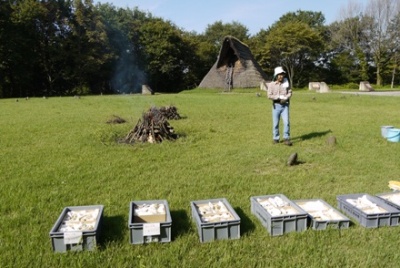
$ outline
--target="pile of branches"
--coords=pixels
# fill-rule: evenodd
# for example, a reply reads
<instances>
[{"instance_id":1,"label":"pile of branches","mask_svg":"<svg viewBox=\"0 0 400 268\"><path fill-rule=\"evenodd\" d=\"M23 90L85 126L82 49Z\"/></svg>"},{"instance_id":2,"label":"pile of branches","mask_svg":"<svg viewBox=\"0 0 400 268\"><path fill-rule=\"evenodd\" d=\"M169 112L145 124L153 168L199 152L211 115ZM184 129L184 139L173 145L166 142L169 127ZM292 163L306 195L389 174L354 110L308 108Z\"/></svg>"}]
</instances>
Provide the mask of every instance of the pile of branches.
<instances>
[{"instance_id":1,"label":"pile of branches","mask_svg":"<svg viewBox=\"0 0 400 268\"><path fill-rule=\"evenodd\" d=\"M167 140L174 140L178 138L174 131L173 127L169 124L166 118L160 110L154 107L143 114L141 118L136 125L128 134L125 138L123 142L131 144L135 142L140 142L159 143L166 139Z\"/></svg>"},{"instance_id":2,"label":"pile of branches","mask_svg":"<svg viewBox=\"0 0 400 268\"><path fill-rule=\"evenodd\" d=\"M121 124L126 122L126 120L118 116L114 115L113 114L112 118L111 118L105 123L112 124Z\"/></svg>"},{"instance_id":3,"label":"pile of branches","mask_svg":"<svg viewBox=\"0 0 400 268\"><path fill-rule=\"evenodd\" d=\"M167 119L172 120L176 120L181 119L181 117L178 112L176 107L174 106L163 106L165 107L160 107L160 111Z\"/></svg>"}]
</instances>

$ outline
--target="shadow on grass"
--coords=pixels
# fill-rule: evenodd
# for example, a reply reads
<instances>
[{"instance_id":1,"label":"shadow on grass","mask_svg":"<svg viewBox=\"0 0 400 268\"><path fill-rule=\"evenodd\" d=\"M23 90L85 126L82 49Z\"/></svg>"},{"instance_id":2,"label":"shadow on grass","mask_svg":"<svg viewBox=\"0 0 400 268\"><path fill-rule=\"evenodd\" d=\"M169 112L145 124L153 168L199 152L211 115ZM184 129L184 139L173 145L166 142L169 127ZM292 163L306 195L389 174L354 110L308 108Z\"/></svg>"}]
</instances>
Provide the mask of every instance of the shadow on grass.
<instances>
[{"instance_id":1,"label":"shadow on grass","mask_svg":"<svg viewBox=\"0 0 400 268\"><path fill-rule=\"evenodd\" d=\"M178 139L181 138L186 138L187 136L187 134L185 133L176 133L178 137Z\"/></svg>"},{"instance_id":2,"label":"shadow on grass","mask_svg":"<svg viewBox=\"0 0 400 268\"><path fill-rule=\"evenodd\" d=\"M301 141L308 140L310 139L324 136L332 132L331 130L326 130L328 131L316 132L312 132L308 134L307 134L292 138L291 140L294 141Z\"/></svg>"},{"instance_id":3,"label":"shadow on grass","mask_svg":"<svg viewBox=\"0 0 400 268\"><path fill-rule=\"evenodd\" d=\"M295 161L295 162L287 166L296 166L301 165L307 163L304 161Z\"/></svg>"},{"instance_id":4,"label":"shadow on grass","mask_svg":"<svg viewBox=\"0 0 400 268\"><path fill-rule=\"evenodd\" d=\"M178 119L170 119L173 120L184 120L188 118L187 116L180 116L180 118Z\"/></svg>"},{"instance_id":5,"label":"shadow on grass","mask_svg":"<svg viewBox=\"0 0 400 268\"><path fill-rule=\"evenodd\" d=\"M190 226L191 226L189 217L188 216L185 210L172 210L170 211L173 224L173 226L171 229L171 240L173 240L178 237L185 234L185 233L189 232Z\"/></svg>"},{"instance_id":6,"label":"shadow on grass","mask_svg":"<svg viewBox=\"0 0 400 268\"><path fill-rule=\"evenodd\" d=\"M251 232L255 230L255 226L254 224L248 216L243 211L240 207L235 207L235 211L238 215L240 218L241 223L240 225L241 235Z\"/></svg>"},{"instance_id":7,"label":"shadow on grass","mask_svg":"<svg viewBox=\"0 0 400 268\"><path fill-rule=\"evenodd\" d=\"M127 232L127 222L125 221L123 216L119 215L115 216L109 217L103 217L102 232L102 233L100 241L100 245L103 246L109 242L114 241L122 241L125 233Z\"/></svg>"}]
</instances>

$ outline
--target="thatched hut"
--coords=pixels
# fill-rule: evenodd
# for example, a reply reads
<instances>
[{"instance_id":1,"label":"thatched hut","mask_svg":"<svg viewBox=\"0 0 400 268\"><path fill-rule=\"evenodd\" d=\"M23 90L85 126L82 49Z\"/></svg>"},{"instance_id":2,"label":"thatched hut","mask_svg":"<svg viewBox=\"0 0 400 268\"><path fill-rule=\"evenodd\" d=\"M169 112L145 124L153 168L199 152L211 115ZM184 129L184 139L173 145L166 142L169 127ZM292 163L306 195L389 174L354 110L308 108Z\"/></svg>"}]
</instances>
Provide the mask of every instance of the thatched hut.
<instances>
[{"instance_id":1,"label":"thatched hut","mask_svg":"<svg viewBox=\"0 0 400 268\"><path fill-rule=\"evenodd\" d=\"M252 88L260 86L260 82L264 82L268 80L266 73L261 68L259 64L255 60L248 46L232 36L225 37L220 50L217 61L215 63L200 83L199 88L221 88L229 90L233 88Z\"/></svg>"}]
</instances>

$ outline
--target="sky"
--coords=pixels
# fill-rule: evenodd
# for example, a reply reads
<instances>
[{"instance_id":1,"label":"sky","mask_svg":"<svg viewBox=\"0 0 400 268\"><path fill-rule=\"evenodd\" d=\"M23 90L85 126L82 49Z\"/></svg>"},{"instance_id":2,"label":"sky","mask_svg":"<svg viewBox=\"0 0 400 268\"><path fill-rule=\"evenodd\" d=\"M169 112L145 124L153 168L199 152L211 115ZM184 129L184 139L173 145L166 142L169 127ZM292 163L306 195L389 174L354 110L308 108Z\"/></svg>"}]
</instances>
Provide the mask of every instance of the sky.
<instances>
[{"instance_id":1,"label":"sky","mask_svg":"<svg viewBox=\"0 0 400 268\"><path fill-rule=\"evenodd\" d=\"M340 13L341 9L346 8L349 2L356 2L364 5L368 0L273 0L179 0L95 0L92 2L108 3L121 8L133 8L138 7L139 11L149 12L154 16L169 20L179 27L186 31L194 31L199 34L204 33L207 26L219 21L225 23L238 22L248 28L250 35L255 35L262 29L266 29L279 19L283 15L289 12L295 12L299 10L321 12L325 17L325 23L328 24L340 19Z\"/></svg>"}]
</instances>

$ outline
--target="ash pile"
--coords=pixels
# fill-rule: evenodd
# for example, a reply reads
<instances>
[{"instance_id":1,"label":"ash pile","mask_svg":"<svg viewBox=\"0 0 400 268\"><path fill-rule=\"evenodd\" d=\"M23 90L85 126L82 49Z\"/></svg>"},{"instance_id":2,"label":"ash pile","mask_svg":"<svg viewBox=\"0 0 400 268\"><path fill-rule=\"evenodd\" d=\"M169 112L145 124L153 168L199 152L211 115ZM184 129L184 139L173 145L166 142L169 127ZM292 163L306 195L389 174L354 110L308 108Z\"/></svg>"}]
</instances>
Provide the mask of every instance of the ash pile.
<instances>
[{"instance_id":1,"label":"ash pile","mask_svg":"<svg viewBox=\"0 0 400 268\"><path fill-rule=\"evenodd\" d=\"M124 143L132 144L136 142L160 143L165 140L174 140L178 138L178 136L175 132L173 127L169 123L167 120L171 115L175 119L179 119L181 118L177 111L175 106L169 106L175 108L173 109L165 107L159 108L154 107L150 108L147 112L143 113L142 117L135 126L128 134L124 139Z\"/></svg>"}]
</instances>

